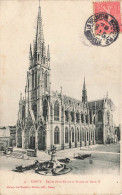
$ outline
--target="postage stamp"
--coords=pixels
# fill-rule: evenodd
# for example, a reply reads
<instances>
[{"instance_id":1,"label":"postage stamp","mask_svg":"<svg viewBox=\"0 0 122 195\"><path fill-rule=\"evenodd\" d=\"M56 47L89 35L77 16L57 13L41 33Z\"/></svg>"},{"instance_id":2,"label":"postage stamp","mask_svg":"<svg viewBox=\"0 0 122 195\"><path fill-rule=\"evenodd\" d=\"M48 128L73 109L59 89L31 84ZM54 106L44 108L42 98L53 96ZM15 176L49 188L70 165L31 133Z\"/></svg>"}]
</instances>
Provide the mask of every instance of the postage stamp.
<instances>
[{"instance_id":1,"label":"postage stamp","mask_svg":"<svg viewBox=\"0 0 122 195\"><path fill-rule=\"evenodd\" d=\"M113 16L117 21L119 25L120 32L122 32L121 17L121 5L120 1L106 1L104 2L93 2L93 6L94 14L101 12L104 12L109 14Z\"/></svg>"},{"instance_id":2,"label":"postage stamp","mask_svg":"<svg viewBox=\"0 0 122 195\"><path fill-rule=\"evenodd\" d=\"M94 45L104 47L109 45L113 43L117 38L119 34L119 25L116 19L110 14L104 12L101 12L97 13L88 18L85 25L84 33L87 39Z\"/></svg>"}]
</instances>

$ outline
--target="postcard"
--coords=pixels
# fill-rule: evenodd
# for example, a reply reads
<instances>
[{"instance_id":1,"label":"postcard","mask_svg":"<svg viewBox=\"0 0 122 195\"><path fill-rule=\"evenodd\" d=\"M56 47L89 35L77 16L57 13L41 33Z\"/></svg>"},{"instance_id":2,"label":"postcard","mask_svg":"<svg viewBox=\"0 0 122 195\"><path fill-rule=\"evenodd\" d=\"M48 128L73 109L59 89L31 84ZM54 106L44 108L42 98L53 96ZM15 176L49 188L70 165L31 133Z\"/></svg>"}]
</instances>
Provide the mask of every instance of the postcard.
<instances>
[{"instance_id":1,"label":"postcard","mask_svg":"<svg viewBox=\"0 0 122 195\"><path fill-rule=\"evenodd\" d=\"M122 194L121 159L121 85L122 69L121 65L122 29L122 5L121 1L63 0L0 0L0 109L0 195L7 195L66 195L117 195Z\"/></svg>"}]
</instances>

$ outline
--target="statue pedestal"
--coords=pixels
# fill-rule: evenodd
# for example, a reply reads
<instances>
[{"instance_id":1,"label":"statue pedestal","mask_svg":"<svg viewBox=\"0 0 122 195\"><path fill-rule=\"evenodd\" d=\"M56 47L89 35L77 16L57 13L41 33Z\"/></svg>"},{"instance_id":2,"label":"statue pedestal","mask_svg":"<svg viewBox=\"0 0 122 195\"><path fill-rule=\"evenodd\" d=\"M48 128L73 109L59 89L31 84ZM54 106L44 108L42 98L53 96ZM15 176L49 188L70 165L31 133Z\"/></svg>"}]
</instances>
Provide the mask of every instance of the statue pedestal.
<instances>
[{"instance_id":1,"label":"statue pedestal","mask_svg":"<svg viewBox=\"0 0 122 195\"><path fill-rule=\"evenodd\" d=\"M55 154L51 154L51 161L55 161L56 154L55 156Z\"/></svg>"}]
</instances>

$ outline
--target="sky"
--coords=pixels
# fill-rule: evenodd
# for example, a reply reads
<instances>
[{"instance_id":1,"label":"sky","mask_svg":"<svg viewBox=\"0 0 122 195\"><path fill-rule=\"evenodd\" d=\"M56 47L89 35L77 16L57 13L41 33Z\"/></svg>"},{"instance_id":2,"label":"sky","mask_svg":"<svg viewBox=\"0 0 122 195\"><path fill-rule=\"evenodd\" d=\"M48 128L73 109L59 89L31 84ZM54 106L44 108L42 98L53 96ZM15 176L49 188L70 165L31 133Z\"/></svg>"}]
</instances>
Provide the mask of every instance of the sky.
<instances>
[{"instance_id":1,"label":"sky","mask_svg":"<svg viewBox=\"0 0 122 195\"><path fill-rule=\"evenodd\" d=\"M115 104L116 110L114 113L115 117L115 122L117 125L120 121L120 86L121 68L120 59L121 55L120 42L122 40L122 36L120 33L117 41L106 47L98 47L91 44L86 38L84 34L84 28L87 20L93 13L93 6L92 1L41 1L41 7L43 28L46 46L50 44L51 66L51 77L52 89L59 91L62 85L63 93L64 94L81 100L82 90L84 77L85 75L88 98L88 101L104 98L107 92L109 96ZM23 1L17 0L7 0L5 1L0 1L0 79L0 126L15 125L17 120L17 115L19 106L18 104L21 91L24 95L24 89L26 82L26 77L29 64L29 46L35 38L37 16L38 10L38 0L27 0Z\"/></svg>"}]
</instances>

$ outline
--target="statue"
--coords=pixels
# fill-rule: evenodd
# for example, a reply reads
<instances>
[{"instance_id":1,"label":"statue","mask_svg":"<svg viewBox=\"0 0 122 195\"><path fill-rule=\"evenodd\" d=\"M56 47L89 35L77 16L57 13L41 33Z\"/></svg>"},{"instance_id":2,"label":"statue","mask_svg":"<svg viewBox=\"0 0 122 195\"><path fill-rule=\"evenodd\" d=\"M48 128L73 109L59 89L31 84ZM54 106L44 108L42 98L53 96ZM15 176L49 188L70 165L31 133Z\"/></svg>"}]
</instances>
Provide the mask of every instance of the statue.
<instances>
[{"instance_id":1,"label":"statue","mask_svg":"<svg viewBox=\"0 0 122 195\"><path fill-rule=\"evenodd\" d=\"M56 147L54 145L50 147L52 148L49 150L49 151L51 155L51 161L55 161L55 158L56 154L55 156L56 151Z\"/></svg>"}]
</instances>

